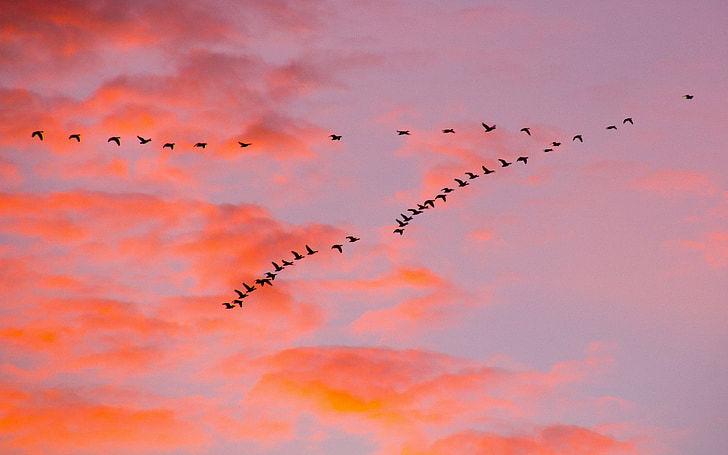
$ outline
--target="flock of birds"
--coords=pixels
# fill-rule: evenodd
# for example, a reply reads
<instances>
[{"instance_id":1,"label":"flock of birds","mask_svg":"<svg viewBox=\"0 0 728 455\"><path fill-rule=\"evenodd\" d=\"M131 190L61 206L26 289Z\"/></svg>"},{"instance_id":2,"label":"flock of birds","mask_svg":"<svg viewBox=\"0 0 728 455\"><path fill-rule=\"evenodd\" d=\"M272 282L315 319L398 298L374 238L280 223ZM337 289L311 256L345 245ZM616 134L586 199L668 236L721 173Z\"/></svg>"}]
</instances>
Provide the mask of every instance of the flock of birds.
<instances>
[{"instance_id":1,"label":"flock of birds","mask_svg":"<svg viewBox=\"0 0 728 455\"><path fill-rule=\"evenodd\" d=\"M407 226L418 216L435 207L435 203L439 199L445 203L449 194L460 188L468 187L470 181L480 178L481 174L477 172L465 172L463 178L454 178L453 181L458 184L456 188L445 187L434 197L417 204L415 208L405 209L410 214L400 213L400 218L395 219L397 225L392 233L403 235ZM259 278L255 279L255 283L261 288L265 286L273 286L273 282L279 273L308 256L319 253L308 245L304 245L307 254L303 255L295 251L290 251L293 255L292 261L281 259L281 265L272 261L273 271L269 271ZM242 308L244 299L258 288L243 282L242 287L246 290L233 289L238 297L222 304L227 309L233 309L237 305ZM544 153L552 152L562 143L554 140L550 145L543 149ZM496 130L496 124L490 125L483 122L481 124L486 134ZM44 130L32 131L31 138L37 137L40 141L44 141ZM121 136L113 136L108 138L107 142L121 146ZM499 157L500 168L505 168L515 164ZM81 142L81 133L75 133L68 136L68 140ZM482 175L489 175L497 171L481 165ZM138 143L144 145L150 143L153 139L137 136ZM341 141L344 136L331 133L328 137L333 141ZM622 120L622 125L635 125L632 117L627 117ZM528 162L529 156L519 156L514 162L522 162L525 166ZM162 145L163 149L167 148L173 151L176 144L172 142L167 142ZM396 134L400 136L410 136L410 130L396 130ZM197 142L192 147L204 149L208 146L207 142ZM571 140L584 143L583 134L576 134ZM331 248L343 253L343 244L333 244ZM441 130L443 134L455 134L454 128L446 128ZM352 243L361 239L354 236L346 236L347 242ZM519 130L531 137L531 130L528 126ZM248 147L253 144L238 141L239 146L243 148ZM618 130L617 126L613 124L606 126L606 130ZM687 100L692 100L695 95L687 94L682 97Z\"/></svg>"},{"instance_id":2,"label":"flock of birds","mask_svg":"<svg viewBox=\"0 0 728 455\"><path fill-rule=\"evenodd\" d=\"M293 256L291 260L282 259L279 264L272 260L273 271L268 271L262 276L253 282L261 288L267 285L273 287L273 282L278 274L283 271L288 267L292 267L295 263L319 252L306 244L305 247L306 252L305 255L301 254L294 250L290 251ZM242 287L246 290L233 289L237 296L229 302L223 302L222 305L227 309L234 309L236 304L242 309L244 299L248 297L251 293L258 289L255 285L249 285L245 282L242 282ZM360 238L350 235L346 237L347 243L359 242ZM335 244L330 247L336 250L340 253L343 253L344 244Z\"/></svg>"}]
</instances>

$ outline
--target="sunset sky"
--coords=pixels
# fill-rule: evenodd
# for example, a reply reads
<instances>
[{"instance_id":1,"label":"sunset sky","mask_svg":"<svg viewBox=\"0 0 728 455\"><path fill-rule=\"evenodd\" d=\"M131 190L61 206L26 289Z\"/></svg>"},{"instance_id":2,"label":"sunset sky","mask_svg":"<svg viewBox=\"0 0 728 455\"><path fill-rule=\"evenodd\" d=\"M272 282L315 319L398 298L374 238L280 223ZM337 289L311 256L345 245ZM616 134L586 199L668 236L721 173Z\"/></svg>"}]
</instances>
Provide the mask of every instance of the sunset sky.
<instances>
[{"instance_id":1,"label":"sunset sky","mask_svg":"<svg viewBox=\"0 0 728 455\"><path fill-rule=\"evenodd\" d=\"M719 454L728 452L728 5L725 1L304 1L0 0L0 454L543 454ZM319 250L249 296L243 308L223 309L243 281L249 283L307 244ZM399 237L394 218L482 165L494 168L414 220ZM337 252L329 248L349 235L362 238ZM497 158L530 160L500 169ZM479 123L497 124L497 130L486 134ZM541 151L553 141L563 142L552 153ZM137 134L153 140L140 146ZM120 135L121 147L106 140ZM30 135L43 129L43 142ZM80 144L67 138L80 132Z\"/></svg>"}]
</instances>

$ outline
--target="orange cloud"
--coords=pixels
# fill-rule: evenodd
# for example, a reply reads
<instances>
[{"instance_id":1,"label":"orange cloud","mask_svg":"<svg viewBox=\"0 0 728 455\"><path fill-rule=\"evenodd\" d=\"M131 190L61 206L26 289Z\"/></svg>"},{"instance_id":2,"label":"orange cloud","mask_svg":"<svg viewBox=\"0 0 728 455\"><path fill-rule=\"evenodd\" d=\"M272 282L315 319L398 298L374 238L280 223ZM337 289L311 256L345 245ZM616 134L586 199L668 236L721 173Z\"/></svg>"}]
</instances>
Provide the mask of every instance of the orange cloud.
<instances>
[{"instance_id":1,"label":"orange cloud","mask_svg":"<svg viewBox=\"0 0 728 455\"><path fill-rule=\"evenodd\" d=\"M708 175L696 171L674 170L663 170L652 172L633 181L632 186L636 189L670 197L681 196L711 196L717 193L717 188L715 184Z\"/></svg>"}]
</instances>

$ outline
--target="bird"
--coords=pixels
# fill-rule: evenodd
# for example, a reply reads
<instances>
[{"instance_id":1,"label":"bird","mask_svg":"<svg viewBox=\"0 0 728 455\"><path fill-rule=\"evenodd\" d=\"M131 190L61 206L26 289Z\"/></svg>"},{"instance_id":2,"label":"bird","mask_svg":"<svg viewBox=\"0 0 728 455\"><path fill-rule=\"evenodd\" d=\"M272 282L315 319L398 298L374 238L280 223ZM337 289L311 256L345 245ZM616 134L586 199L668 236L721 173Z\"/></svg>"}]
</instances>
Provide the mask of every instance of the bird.
<instances>
[{"instance_id":1,"label":"bird","mask_svg":"<svg viewBox=\"0 0 728 455\"><path fill-rule=\"evenodd\" d=\"M519 161L525 163L523 164L527 164L528 157L524 156L519 156L516 161L519 162Z\"/></svg>"},{"instance_id":2,"label":"bird","mask_svg":"<svg viewBox=\"0 0 728 455\"><path fill-rule=\"evenodd\" d=\"M506 167L512 164L513 163L507 162L508 161L501 159L499 159L497 160L501 163L502 167Z\"/></svg>"},{"instance_id":3,"label":"bird","mask_svg":"<svg viewBox=\"0 0 728 455\"><path fill-rule=\"evenodd\" d=\"M606 127L607 130L612 129L617 130L617 127L615 125L611 125Z\"/></svg>"},{"instance_id":4,"label":"bird","mask_svg":"<svg viewBox=\"0 0 728 455\"><path fill-rule=\"evenodd\" d=\"M409 208L408 211L412 212L413 215L418 215L423 213L422 211L414 209Z\"/></svg>"},{"instance_id":5,"label":"bird","mask_svg":"<svg viewBox=\"0 0 728 455\"><path fill-rule=\"evenodd\" d=\"M450 128L447 128L442 130L442 133L455 133L454 129Z\"/></svg>"},{"instance_id":6,"label":"bird","mask_svg":"<svg viewBox=\"0 0 728 455\"><path fill-rule=\"evenodd\" d=\"M140 136L137 136L137 140L138 139L140 144L146 144L152 140L151 138L147 139L144 138Z\"/></svg>"},{"instance_id":7,"label":"bird","mask_svg":"<svg viewBox=\"0 0 728 455\"><path fill-rule=\"evenodd\" d=\"M544 149L544 152L548 153L549 152L553 151L553 149L551 148L548 148Z\"/></svg>"},{"instance_id":8,"label":"bird","mask_svg":"<svg viewBox=\"0 0 728 455\"><path fill-rule=\"evenodd\" d=\"M248 293L252 292L257 288L254 286L250 286L243 282L244 283L242 283Z\"/></svg>"},{"instance_id":9,"label":"bird","mask_svg":"<svg viewBox=\"0 0 728 455\"><path fill-rule=\"evenodd\" d=\"M37 130L39 131L34 131L31 136L31 137L35 137L37 136L42 142L43 140L43 135L44 131L42 130Z\"/></svg>"},{"instance_id":10,"label":"bird","mask_svg":"<svg viewBox=\"0 0 728 455\"><path fill-rule=\"evenodd\" d=\"M234 307L234 305L228 302L225 302L221 304L227 309L233 309Z\"/></svg>"},{"instance_id":11,"label":"bird","mask_svg":"<svg viewBox=\"0 0 728 455\"><path fill-rule=\"evenodd\" d=\"M578 134L573 137L572 141L574 141L578 139L579 141L583 143L583 139L581 134Z\"/></svg>"},{"instance_id":12,"label":"bird","mask_svg":"<svg viewBox=\"0 0 728 455\"><path fill-rule=\"evenodd\" d=\"M239 298L243 298L247 295L241 291L237 289L234 289L234 292L238 294Z\"/></svg>"},{"instance_id":13,"label":"bird","mask_svg":"<svg viewBox=\"0 0 728 455\"><path fill-rule=\"evenodd\" d=\"M283 270L284 268L280 266L275 262L270 263L274 266L274 270L277 272L279 272Z\"/></svg>"},{"instance_id":14,"label":"bird","mask_svg":"<svg viewBox=\"0 0 728 455\"><path fill-rule=\"evenodd\" d=\"M283 267L292 266L295 264L291 262L284 259L282 261Z\"/></svg>"},{"instance_id":15,"label":"bird","mask_svg":"<svg viewBox=\"0 0 728 455\"><path fill-rule=\"evenodd\" d=\"M343 245L341 244L335 244L331 246L331 249L335 249L339 251L339 253L343 253Z\"/></svg>"},{"instance_id":16,"label":"bird","mask_svg":"<svg viewBox=\"0 0 728 455\"><path fill-rule=\"evenodd\" d=\"M417 209L421 211L427 210L431 207L426 206L422 204L417 204Z\"/></svg>"},{"instance_id":17,"label":"bird","mask_svg":"<svg viewBox=\"0 0 728 455\"><path fill-rule=\"evenodd\" d=\"M559 142L552 142L552 146L557 147L561 145L561 143Z\"/></svg>"},{"instance_id":18,"label":"bird","mask_svg":"<svg viewBox=\"0 0 728 455\"><path fill-rule=\"evenodd\" d=\"M243 301L239 299L235 299L237 300L233 300L233 303L238 304L241 309L243 305Z\"/></svg>"},{"instance_id":19,"label":"bird","mask_svg":"<svg viewBox=\"0 0 728 455\"><path fill-rule=\"evenodd\" d=\"M397 233L401 235L403 235L404 231L404 229L400 228L393 230L393 233Z\"/></svg>"},{"instance_id":20,"label":"bird","mask_svg":"<svg viewBox=\"0 0 728 455\"><path fill-rule=\"evenodd\" d=\"M330 134L332 135L329 135L332 141L339 141L343 138L342 137L341 135Z\"/></svg>"},{"instance_id":21,"label":"bird","mask_svg":"<svg viewBox=\"0 0 728 455\"><path fill-rule=\"evenodd\" d=\"M408 222L413 220L413 218L411 217L409 217L404 214L399 214L401 215L404 222Z\"/></svg>"},{"instance_id":22,"label":"bird","mask_svg":"<svg viewBox=\"0 0 728 455\"><path fill-rule=\"evenodd\" d=\"M480 176L471 172L467 172L465 173L471 180L479 177Z\"/></svg>"},{"instance_id":23,"label":"bird","mask_svg":"<svg viewBox=\"0 0 728 455\"><path fill-rule=\"evenodd\" d=\"M172 150L174 149L175 143L165 143L163 146L163 148L170 148Z\"/></svg>"},{"instance_id":24,"label":"bird","mask_svg":"<svg viewBox=\"0 0 728 455\"><path fill-rule=\"evenodd\" d=\"M405 222L398 219L394 220L397 222L399 227L404 227L408 225L408 222Z\"/></svg>"},{"instance_id":25,"label":"bird","mask_svg":"<svg viewBox=\"0 0 728 455\"><path fill-rule=\"evenodd\" d=\"M255 282L259 284L262 287L266 284L270 286L274 286L273 285L270 279L266 278L262 278L260 279L256 279Z\"/></svg>"},{"instance_id":26,"label":"bird","mask_svg":"<svg viewBox=\"0 0 728 455\"><path fill-rule=\"evenodd\" d=\"M429 199L425 201L424 200L423 205L428 206L428 205L432 208L434 208L434 201L433 199Z\"/></svg>"},{"instance_id":27,"label":"bird","mask_svg":"<svg viewBox=\"0 0 728 455\"><path fill-rule=\"evenodd\" d=\"M295 251L292 250L291 252L294 256L294 260L300 260L304 258L305 257L301 255Z\"/></svg>"},{"instance_id":28,"label":"bird","mask_svg":"<svg viewBox=\"0 0 728 455\"><path fill-rule=\"evenodd\" d=\"M492 126L488 126L486 123L482 122L481 123L481 124L484 128L486 133L489 132L490 132L496 129L496 125L495 124Z\"/></svg>"},{"instance_id":29,"label":"bird","mask_svg":"<svg viewBox=\"0 0 728 455\"><path fill-rule=\"evenodd\" d=\"M527 135L531 136L530 129L531 128L525 127L521 129L520 130L520 131L525 132Z\"/></svg>"},{"instance_id":30,"label":"bird","mask_svg":"<svg viewBox=\"0 0 728 455\"><path fill-rule=\"evenodd\" d=\"M350 243L352 243L360 240L361 239L354 236L347 236L346 239L349 240Z\"/></svg>"},{"instance_id":31,"label":"bird","mask_svg":"<svg viewBox=\"0 0 728 455\"><path fill-rule=\"evenodd\" d=\"M442 199L443 202L446 202L446 197L448 197L444 194L437 194L439 195L435 196L435 199Z\"/></svg>"},{"instance_id":32,"label":"bird","mask_svg":"<svg viewBox=\"0 0 728 455\"><path fill-rule=\"evenodd\" d=\"M694 97L694 95L687 94L682 97L688 100L692 100Z\"/></svg>"},{"instance_id":33,"label":"bird","mask_svg":"<svg viewBox=\"0 0 728 455\"><path fill-rule=\"evenodd\" d=\"M484 166L484 165L480 167L483 169L484 173L484 175L487 175L496 172L493 170L491 170Z\"/></svg>"},{"instance_id":34,"label":"bird","mask_svg":"<svg viewBox=\"0 0 728 455\"><path fill-rule=\"evenodd\" d=\"M305 245L307 253L307 255L312 255L318 252L318 250L313 250L309 245Z\"/></svg>"},{"instance_id":35,"label":"bird","mask_svg":"<svg viewBox=\"0 0 728 455\"><path fill-rule=\"evenodd\" d=\"M276 274L271 272L266 272L266 277L272 279L270 280L275 280Z\"/></svg>"},{"instance_id":36,"label":"bird","mask_svg":"<svg viewBox=\"0 0 728 455\"><path fill-rule=\"evenodd\" d=\"M207 143L202 142L198 142L192 147L206 148L207 144Z\"/></svg>"},{"instance_id":37,"label":"bird","mask_svg":"<svg viewBox=\"0 0 728 455\"><path fill-rule=\"evenodd\" d=\"M69 140L74 139L78 142L80 142L80 134L76 133L77 134L70 134L68 138Z\"/></svg>"},{"instance_id":38,"label":"bird","mask_svg":"<svg viewBox=\"0 0 728 455\"><path fill-rule=\"evenodd\" d=\"M397 134L400 135L410 135L410 131L408 130L397 130Z\"/></svg>"},{"instance_id":39,"label":"bird","mask_svg":"<svg viewBox=\"0 0 728 455\"><path fill-rule=\"evenodd\" d=\"M251 143L247 143L238 141L238 143L240 146L240 147L244 148L249 146L253 144Z\"/></svg>"},{"instance_id":40,"label":"bird","mask_svg":"<svg viewBox=\"0 0 728 455\"><path fill-rule=\"evenodd\" d=\"M457 182L459 187L464 187L468 185L469 185L469 183L465 181L456 178L453 180Z\"/></svg>"},{"instance_id":41,"label":"bird","mask_svg":"<svg viewBox=\"0 0 728 455\"><path fill-rule=\"evenodd\" d=\"M118 137L111 137L106 141L109 142L114 142L118 145L116 146L120 146L120 137L116 136Z\"/></svg>"},{"instance_id":42,"label":"bird","mask_svg":"<svg viewBox=\"0 0 728 455\"><path fill-rule=\"evenodd\" d=\"M622 123L624 124L629 123L633 125L634 123L632 118L630 117L626 118L625 118Z\"/></svg>"},{"instance_id":43,"label":"bird","mask_svg":"<svg viewBox=\"0 0 728 455\"><path fill-rule=\"evenodd\" d=\"M446 194L453 192L454 190L450 188L446 187L441 190L441 191Z\"/></svg>"}]
</instances>

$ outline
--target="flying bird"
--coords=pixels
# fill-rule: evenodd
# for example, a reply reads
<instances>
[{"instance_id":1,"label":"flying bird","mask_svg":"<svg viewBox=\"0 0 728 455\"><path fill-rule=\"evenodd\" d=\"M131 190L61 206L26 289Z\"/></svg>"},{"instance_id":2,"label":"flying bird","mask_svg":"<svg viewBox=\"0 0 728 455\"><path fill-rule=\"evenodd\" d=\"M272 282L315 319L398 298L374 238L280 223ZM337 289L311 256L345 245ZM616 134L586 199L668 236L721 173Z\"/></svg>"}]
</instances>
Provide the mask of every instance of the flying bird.
<instances>
[{"instance_id":1,"label":"flying bird","mask_svg":"<svg viewBox=\"0 0 728 455\"><path fill-rule=\"evenodd\" d=\"M457 182L459 187L464 187L468 185L469 185L469 183L465 181L456 178L453 180Z\"/></svg>"},{"instance_id":2,"label":"flying bird","mask_svg":"<svg viewBox=\"0 0 728 455\"><path fill-rule=\"evenodd\" d=\"M318 252L318 250L313 250L309 245L305 245L307 253L307 255L312 255Z\"/></svg>"},{"instance_id":3,"label":"flying bird","mask_svg":"<svg viewBox=\"0 0 728 455\"><path fill-rule=\"evenodd\" d=\"M241 309L243 305L243 301L241 299L237 299L232 301L234 302L232 303L238 304L238 305Z\"/></svg>"},{"instance_id":4,"label":"flying bird","mask_svg":"<svg viewBox=\"0 0 728 455\"><path fill-rule=\"evenodd\" d=\"M437 194L439 195L435 196L435 199L442 199L443 202L446 202L446 198L447 196L443 194Z\"/></svg>"},{"instance_id":5,"label":"flying bird","mask_svg":"<svg viewBox=\"0 0 728 455\"><path fill-rule=\"evenodd\" d=\"M44 131L42 130L37 130L39 131L34 131L31 136L31 137L35 137L37 136L42 142L43 140L43 135Z\"/></svg>"},{"instance_id":6,"label":"flying bird","mask_svg":"<svg viewBox=\"0 0 728 455\"><path fill-rule=\"evenodd\" d=\"M165 143L163 146L163 148L170 148L172 150L174 149L175 143Z\"/></svg>"},{"instance_id":7,"label":"flying bird","mask_svg":"<svg viewBox=\"0 0 728 455\"><path fill-rule=\"evenodd\" d=\"M361 239L354 236L347 236L346 239L349 240L350 243L352 243L360 240Z\"/></svg>"},{"instance_id":8,"label":"flying bird","mask_svg":"<svg viewBox=\"0 0 728 455\"><path fill-rule=\"evenodd\" d=\"M471 172L467 172L465 173L471 180L479 177L480 176Z\"/></svg>"},{"instance_id":9,"label":"flying bird","mask_svg":"<svg viewBox=\"0 0 728 455\"><path fill-rule=\"evenodd\" d=\"M253 144L251 143L246 143L238 141L238 143L240 146L240 147L244 148L249 146Z\"/></svg>"},{"instance_id":10,"label":"flying bird","mask_svg":"<svg viewBox=\"0 0 728 455\"><path fill-rule=\"evenodd\" d=\"M256 279L255 282L259 284L262 288L265 285L273 286L273 285L270 279L266 278L262 278L260 279Z\"/></svg>"},{"instance_id":11,"label":"flying bird","mask_svg":"<svg viewBox=\"0 0 728 455\"><path fill-rule=\"evenodd\" d=\"M271 272L266 272L266 277L270 278L271 280L275 280L276 274Z\"/></svg>"},{"instance_id":12,"label":"flying bird","mask_svg":"<svg viewBox=\"0 0 728 455\"><path fill-rule=\"evenodd\" d=\"M247 294L246 294L241 291L237 289L234 289L234 292L238 294L239 298L243 298L246 297Z\"/></svg>"},{"instance_id":13,"label":"flying bird","mask_svg":"<svg viewBox=\"0 0 728 455\"><path fill-rule=\"evenodd\" d=\"M246 284L248 283L242 283L248 293L252 292L257 288L254 286L250 286Z\"/></svg>"},{"instance_id":14,"label":"flying bird","mask_svg":"<svg viewBox=\"0 0 728 455\"><path fill-rule=\"evenodd\" d=\"M441 191L446 194L453 192L454 190L447 187L446 187L441 190Z\"/></svg>"},{"instance_id":15,"label":"flying bird","mask_svg":"<svg viewBox=\"0 0 728 455\"><path fill-rule=\"evenodd\" d=\"M137 136L137 140L138 139L140 144L146 144L152 140L151 138L147 139L144 138L140 136Z\"/></svg>"},{"instance_id":16,"label":"flying bird","mask_svg":"<svg viewBox=\"0 0 728 455\"><path fill-rule=\"evenodd\" d=\"M221 304L227 309L233 309L235 305L228 302L225 302Z\"/></svg>"},{"instance_id":17,"label":"flying bird","mask_svg":"<svg viewBox=\"0 0 728 455\"><path fill-rule=\"evenodd\" d=\"M624 124L629 123L633 125L634 123L632 118L630 117L626 118L625 118L622 123Z\"/></svg>"},{"instance_id":18,"label":"flying bird","mask_svg":"<svg viewBox=\"0 0 728 455\"><path fill-rule=\"evenodd\" d=\"M428 205L432 208L434 208L434 201L433 199L429 199L425 201L424 201L423 205L428 206Z\"/></svg>"},{"instance_id":19,"label":"flying bird","mask_svg":"<svg viewBox=\"0 0 728 455\"><path fill-rule=\"evenodd\" d=\"M339 141L343 138L342 137L341 135L330 134L332 135L329 135L332 141Z\"/></svg>"},{"instance_id":20,"label":"flying bird","mask_svg":"<svg viewBox=\"0 0 728 455\"><path fill-rule=\"evenodd\" d=\"M404 214L400 214L400 215L405 223L406 222L412 221L413 218L411 217L409 217Z\"/></svg>"},{"instance_id":21,"label":"flying bird","mask_svg":"<svg viewBox=\"0 0 728 455\"><path fill-rule=\"evenodd\" d=\"M687 94L682 97L688 100L692 100L694 97L694 95Z\"/></svg>"},{"instance_id":22,"label":"flying bird","mask_svg":"<svg viewBox=\"0 0 728 455\"><path fill-rule=\"evenodd\" d=\"M506 167L512 164L512 163L506 161L502 159L498 159L499 162L501 163L502 167Z\"/></svg>"},{"instance_id":23,"label":"flying bird","mask_svg":"<svg viewBox=\"0 0 728 455\"><path fill-rule=\"evenodd\" d=\"M410 209L406 209L409 211L414 215L412 216L422 214L423 212L419 210L409 208Z\"/></svg>"},{"instance_id":24,"label":"flying bird","mask_svg":"<svg viewBox=\"0 0 728 455\"><path fill-rule=\"evenodd\" d=\"M578 134L573 137L572 141L574 141L578 139L579 141L583 143L583 139L581 134Z\"/></svg>"},{"instance_id":25,"label":"flying bird","mask_svg":"<svg viewBox=\"0 0 728 455\"><path fill-rule=\"evenodd\" d=\"M410 131L408 130L397 130L397 134L400 135L410 135Z\"/></svg>"},{"instance_id":26,"label":"flying bird","mask_svg":"<svg viewBox=\"0 0 728 455\"><path fill-rule=\"evenodd\" d=\"M205 149L207 145L207 143L202 142L198 142L192 147L197 147Z\"/></svg>"},{"instance_id":27,"label":"flying bird","mask_svg":"<svg viewBox=\"0 0 728 455\"><path fill-rule=\"evenodd\" d=\"M282 261L283 267L292 266L295 264L291 262L284 259Z\"/></svg>"},{"instance_id":28,"label":"flying bird","mask_svg":"<svg viewBox=\"0 0 728 455\"><path fill-rule=\"evenodd\" d=\"M490 132L496 129L496 125L495 124L492 126L488 126L486 123L482 122L481 123L481 124L484 128L486 133L489 132Z\"/></svg>"},{"instance_id":29,"label":"flying bird","mask_svg":"<svg viewBox=\"0 0 728 455\"><path fill-rule=\"evenodd\" d=\"M484 172L484 175L487 175L495 172L494 170L490 170L486 167L484 165L482 166L481 166Z\"/></svg>"},{"instance_id":30,"label":"flying bird","mask_svg":"<svg viewBox=\"0 0 728 455\"><path fill-rule=\"evenodd\" d=\"M553 151L553 149L551 148L548 148L544 149L544 152L548 153L549 152Z\"/></svg>"},{"instance_id":31,"label":"flying bird","mask_svg":"<svg viewBox=\"0 0 728 455\"><path fill-rule=\"evenodd\" d=\"M120 137L116 136L118 137L111 137L106 141L109 142L114 142L118 145L116 146L120 146Z\"/></svg>"},{"instance_id":32,"label":"flying bird","mask_svg":"<svg viewBox=\"0 0 728 455\"><path fill-rule=\"evenodd\" d=\"M340 252L338 253L343 253L343 245L341 244L336 244L331 246L331 249L336 249Z\"/></svg>"},{"instance_id":33,"label":"flying bird","mask_svg":"<svg viewBox=\"0 0 728 455\"><path fill-rule=\"evenodd\" d=\"M291 252L294 256L294 260L300 260L304 258L305 257L301 255L295 251L292 250Z\"/></svg>"},{"instance_id":34,"label":"flying bird","mask_svg":"<svg viewBox=\"0 0 728 455\"><path fill-rule=\"evenodd\" d=\"M408 225L408 222L405 222L398 219L394 220L397 222L399 227L404 227Z\"/></svg>"},{"instance_id":35,"label":"flying bird","mask_svg":"<svg viewBox=\"0 0 728 455\"><path fill-rule=\"evenodd\" d=\"M519 162L519 161L525 163L523 164L527 164L528 157L524 156L519 156L516 161Z\"/></svg>"},{"instance_id":36,"label":"flying bird","mask_svg":"<svg viewBox=\"0 0 728 455\"><path fill-rule=\"evenodd\" d=\"M404 231L404 229L400 228L393 230L393 233L397 233L401 235L403 235Z\"/></svg>"},{"instance_id":37,"label":"flying bird","mask_svg":"<svg viewBox=\"0 0 728 455\"><path fill-rule=\"evenodd\" d=\"M68 138L69 140L74 139L78 142L80 142L80 134L70 134Z\"/></svg>"},{"instance_id":38,"label":"flying bird","mask_svg":"<svg viewBox=\"0 0 728 455\"><path fill-rule=\"evenodd\" d=\"M557 147L561 145L561 143L559 142L552 142L552 146Z\"/></svg>"},{"instance_id":39,"label":"flying bird","mask_svg":"<svg viewBox=\"0 0 728 455\"><path fill-rule=\"evenodd\" d=\"M417 207L417 209L421 211L427 210L430 208L422 204L418 204Z\"/></svg>"},{"instance_id":40,"label":"flying bird","mask_svg":"<svg viewBox=\"0 0 728 455\"><path fill-rule=\"evenodd\" d=\"M447 128L442 130L442 133L455 133L454 129L450 128Z\"/></svg>"},{"instance_id":41,"label":"flying bird","mask_svg":"<svg viewBox=\"0 0 728 455\"><path fill-rule=\"evenodd\" d=\"M280 266L275 262L270 263L274 266L274 270L277 272L284 270L284 268Z\"/></svg>"},{"instance_id":42,"label":"flying bird","mask_svg":"<svg viewBox=\"0 0 728 455\"><path fill-rule=\"evenodd\" d=\"M520 131L525 132L527 135L531 136L530 129L531 128L525 127L521 129L520 130Z\"/></svg>"},{"instance_id":43,"label":"flying bird","mask_svg":"<svg viewBox=\"0 0 728 455\"><path fill-rule=\"evenodd\" d=\"M605 128L608 130L610 129L617 130L617 127L615 125L611 125Z\"/></svg>"}]
</instances>

